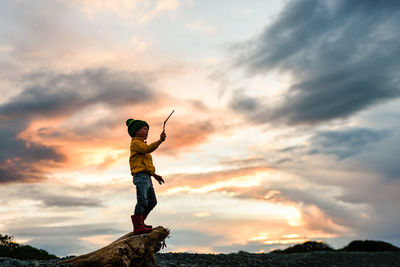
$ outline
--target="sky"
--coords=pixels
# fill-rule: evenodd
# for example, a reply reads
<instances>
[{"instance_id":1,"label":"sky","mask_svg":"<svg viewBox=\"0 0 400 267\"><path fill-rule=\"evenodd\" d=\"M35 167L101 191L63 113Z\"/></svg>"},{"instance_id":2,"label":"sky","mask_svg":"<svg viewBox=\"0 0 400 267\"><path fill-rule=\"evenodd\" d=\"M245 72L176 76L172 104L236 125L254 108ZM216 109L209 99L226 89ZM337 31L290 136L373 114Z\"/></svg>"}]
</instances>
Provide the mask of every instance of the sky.
<instances>
[{"instance_id":1,"label":"sky","mask_svg":"<svg viewBox=\"0 0 400 267\"><path fill-rule=\"evenodd\" d=\"M150 124L149 143L158 140L166 117L175 110L166 127L167 140L152 155L157 174L162 175L166 183L162 185L154 182L158 203L145 223L170 228L171 234L164 252L227 253L240 251L266 252L311 240L324 242L335 248L341 248L353 240L382 240L400 247L400 163L400 78L400 2L367 0L270 0L232 1L182 0L2 0L0 7L0 233L14 236L15 241L44 249L59 256L84 254L106 245L132 229L130 218L136 203L136 194L129 168L129 151L130 139L125 122L129 118L145 120Z\"/></svg>"}]
</instances>

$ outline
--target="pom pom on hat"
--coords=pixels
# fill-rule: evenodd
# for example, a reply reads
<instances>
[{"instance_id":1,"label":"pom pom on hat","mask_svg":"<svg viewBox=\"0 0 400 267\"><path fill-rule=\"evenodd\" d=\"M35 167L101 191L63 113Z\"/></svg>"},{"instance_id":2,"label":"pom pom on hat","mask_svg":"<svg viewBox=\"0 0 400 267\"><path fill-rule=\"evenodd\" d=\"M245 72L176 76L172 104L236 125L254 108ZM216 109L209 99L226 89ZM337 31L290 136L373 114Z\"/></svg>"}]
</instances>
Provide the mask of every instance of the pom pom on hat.
<instances>
[{"instance_id":1,"label":"pom pom on hat","mask_svg":"<svg viewBox=\"0 0 400 267\"><path fill-rule=\"evenodd\" d=\"M126 121L126 126L129 127L131 123L135 122L133 121L135 120L131 118Z\"/></svg>"},{"instance_id":2,"label":"pom pom on hat","mask_svg":"<svg viewBox=\"0 0 400 267\"><path fill-rule=\"evenodd\" d=\"M128 126L128 131L129 135L133 138L138 130L145 126L149 127L148 123L144 121L140 120L135 120L131 118L126 121L127 128Z\"/></svg>"}]
</instances>

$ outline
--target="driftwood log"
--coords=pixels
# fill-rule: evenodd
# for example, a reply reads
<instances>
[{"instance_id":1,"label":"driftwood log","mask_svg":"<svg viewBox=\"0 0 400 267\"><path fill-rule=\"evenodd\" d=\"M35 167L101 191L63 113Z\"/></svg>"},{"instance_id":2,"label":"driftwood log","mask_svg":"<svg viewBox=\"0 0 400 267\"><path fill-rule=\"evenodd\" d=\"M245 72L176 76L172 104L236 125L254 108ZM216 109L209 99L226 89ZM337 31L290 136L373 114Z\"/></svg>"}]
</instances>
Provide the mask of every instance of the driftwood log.
<instances>
[{"instance_id":1,"label":"driftwood log","mask_svg":"<svg viewBox=\"0 0 400 267\"><path fill-rule=\"evenodd\" d=\"M166 246L165 241L169 234L169 229L158 226L149 233L140 235L133 235L133 232L128 233L106 246L100 249L90 253L72 258L58 263L59 264L70 264L75 267L95 267L102 266L109 267L150 266L151 261L156 267L157 265L154 253L155 253Z\"/></svg>"}]
</instances>

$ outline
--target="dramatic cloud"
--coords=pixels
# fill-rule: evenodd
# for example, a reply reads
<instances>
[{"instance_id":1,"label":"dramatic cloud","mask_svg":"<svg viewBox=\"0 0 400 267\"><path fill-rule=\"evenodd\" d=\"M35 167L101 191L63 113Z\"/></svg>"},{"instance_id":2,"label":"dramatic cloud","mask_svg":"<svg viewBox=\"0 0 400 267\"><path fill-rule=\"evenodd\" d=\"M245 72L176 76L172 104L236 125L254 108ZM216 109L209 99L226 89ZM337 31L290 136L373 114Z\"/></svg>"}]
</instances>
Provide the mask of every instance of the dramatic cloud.
<instances>
[{"instance_id":1,"label":"dramatic cloud","mask_svg":"<svg viewBox=\"0 0 400 267\"><path fill-rule=\"evenodd\" d=\"M201 173L194 174L170 175L175 178L158 190L163 195L169 195L186 193L193 194L208 194L214 192L222 193L235 199L264 202L266 206L272 204L297 207L301 214L301 222L299 222L303 227L314 231L318 230L325 234L335 235L339 233L344 233L349 229L358 227L361 224L354 220L355 217L362 218L362 215L365 210L360 203L356 203L340 201L336 200L336 194L341 195L342 190L336 185L332 185L316 184L309 181L305 178L285 176L277 171L264 167L243 167L239 169L233 169L215 172ZM259 211L260 217L263 212ZM296 224L294 218L292 223Z\"/></svg>"},{"instance_id":2,"label":"dramatic cloud","mask_svg":"<svg viewBox=\"0 0 400 267\"><path fill-rule=\"evenodd\" d=\"M399 166L396 160L400 154L399 145L399 141L400 129L394 124L390 129L380 129L353 127L344 127L334 130L324 130L314 132L305 142L294 146L289 146L276 152L283 158L280 162L279 159L272 160L271 165L285 169L284 165L293 166L288 168L298 169L294 165L304 163L305 161L309 162L310 157L319 162L318 155L329 155L334 156L334 161L329 160L325 162L327 169L333 166L338 169L357 171L378 175L383 180L395 180L400 178L399 173Z\"/></svg>"},{"instance_id":3,"label":"dramatic cloud","mask_svg":"<svg viewBox=\"0 0 400 267\"><path fill-rule=\"evenodd\" d=\"M83 0L59 1L43 0L39 4L31 1L0 1L0 94L0 179L1 233L14 235L17 241L39 247L61 256L86 253L104 246L132 228L130 218L137 200L128 162L130 138L124 121L129 118L146 120L150 126L148 143L158 140L166 115L176 109L166 127L167 139L152 155L157 171L167 181L162 186L153 180L159 203L148 219L148 224L161 225L172 229L167 251L226 252L241 250L253 252L278 248L312 239L323 240L337 247L339 242L370 238L400 242L398 203L400 176L399 80L400 60L400 4L395 1L350 0L236 1L228 8L223 2L180 0L107 0L103 1ZM227 45L250 39L229 51L229 61L225 59ZM211 39L207 37L224 28Z\"/></svg>"},{"instance_id":4,"label":"dramatic cloud","mask_svg":"<svg viewBox=\"0 0 400 267\"><path fill-rule=\"evenodd\" d=\"M70 196L61 196L53 194L43 194L41 197L45 206L52 207L76 207L80 206L93 207L100 207L99 201L95 199L91 199L86 197Z\"/></svg>"},{"instance_id":5,"label":"dramatic cloud","mask_svg":"<svg viewBox=\"0 0 400 267\"><path fill-rule=\"evenodd\" d=\"M22 92L6 103L0 106L1 115L17 117L27 117L43 115L50 116L63 115L81 110L87 106L98 104L104 104L113 107L119 105L126 105L151 100L153 95L144 80L139 74L129 73L114 73L106 69L100 69L90 70L69 74L45 72L32 74L24 79L24 83L27 84Z\"/></svg>"},{"instance_id":6,"label":"dramatic cloud","mask_svg":"<svg viewBox=\"0 0 400 267\"><path fill-rule=\"evenodd\" d=\"M318 154L318 153L335 155L339 159L344 159L357 154L367 149L369 144L374 143L383 139L388 133L380 132L369 129L354 128L352 129L346 129L338 131L322 131L315 134L310 140L312 144L313 148L308 152L311 154Z\"/></svg>"},{"instance_id":7,"label":"dramatic cloud","mask_svg":"<svg viewBox=\"0 0 400 267\"><path fill-rule=\"evenodd\" d=\"M35 73L25 77L21 82L22 92L0 105L0 133L1 137L0 146L2 153L0 157L0 182L11 182L36 181L46 178L42 167L64 162L66 158L56 147L38 143L26 137L21 135L34 121L43 118L49 119L56 118L63 118L67 120L69 116L77 116L90 107L101 105L113 109L116 105L120 108L137 103L145 103L155 98L144 77L134 73L120 73L112 72L106 69L95 69L69 74L45 72ZM79 126L74 128L82 133L93 128L88 118L80 118ZM41 128L38 135L60 135L60 131L54 132ZM115 119L111 118L102 118L100 125L107 125L107 122L112 124Z\"/></svg>"},{"instance_id":8,"label":"dramatic cloud","mask_svg":"<svg viewBox=\"0 0 400 267\"><path fill-rule=\"evenodd\" d=\"M392 99L400 96L398 73L400 69L400 28L400 3L396 1L323 1L302 0L290 2L274 23L269 27L252 43L244 48L248 49L240 60L240 64L248 66L252 73L266 73L276 70L290 73L294 80L281 104L274 106L268 104L268 99L255 98L249 95L234 95L231 102L231 107L246 114L255 121L260 122L283 121L290 124L313 123L346 117L383 101Z\"/></svg>"},{"instance_id":9,"label":"dramatic cloud","mask_svg":"<svg viewBox=\"0 0 400 267\"><path fill-rule=\"evenodd\" d=\"M1 120L0 118L0 150L2 151L0 155L0 183L11 182L19 182L23 181L30 182L37 181L44 178L45 173L36 164L46 162L47 165L58 162L62 162L66 159L63 154L59 153L55 147L42 145L28 140L23 140L18 138L19 133L23 131L27 126L29 122L21 119L9 120L11 119Z\"/></svg>"},{"instance_id":10,"label":"dramatic cloud","mask_svg":"<svg viewBox=\"0 0 400 267\"><path fill-rule=\"evenodd\" d=\"M393 131L382 141L372 145L369 150L360 155L356 159L363 164L362 165L365 169L371 172L379 174L384 179L389 181L400 180L400 166L397 159L400 157L400 128L396 127ZM400 190L397 188L398 192Z\"/></svg>"},{"instance_id":11,"label":"dramatic cloud","mask_svg":"<svg viewBox=\"0 0 400 267\"><path fill-rule=\"evenodd\" d=\"M48 183L39 183L29 184L19 183L11 184L0 189L0 193L4 196L4 199L0 200L0 204L9 207L16 203L16 200L24 202L32 202L36 203L38 208L53 210L64 209L77 210L83 208L94 208L103 207L104 199L118 191L120 194L129 192L129 187L121 187L121 185L115 183L106 187L99 185L87 185L71 186L66 183ZM25 193L21 197L21 192Z\"/></svg>"}]
</instances>

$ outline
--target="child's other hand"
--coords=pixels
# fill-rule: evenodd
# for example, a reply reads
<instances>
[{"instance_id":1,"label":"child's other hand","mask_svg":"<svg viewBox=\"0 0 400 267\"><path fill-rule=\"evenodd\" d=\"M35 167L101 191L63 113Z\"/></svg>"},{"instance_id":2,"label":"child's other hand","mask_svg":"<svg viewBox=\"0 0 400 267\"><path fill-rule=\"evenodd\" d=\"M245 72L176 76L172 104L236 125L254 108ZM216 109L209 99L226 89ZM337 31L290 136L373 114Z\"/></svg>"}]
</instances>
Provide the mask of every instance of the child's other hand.
<instances>
[{"instance_id":1,"label":"child's other hand","mask_svg":"<svg viewBox=\"0 0 400 267\"><path fill-rule=\"evenodd\" d=\"M165 141L166 137L166 133L163 131L160 136L160 139L162 142Z\"/></svg>"},{"instance_id":2,"label":"child's other hand","mask_svg":"<svg viewBox=\"0 0 400 267\"><path fill-rule=\"evenodd\" d=\"M165 183L165 182L162 177L162 176L155 174L153 175L156 180L157 180L160 185L163 183Z\"/></svg>"}]
</instances>

